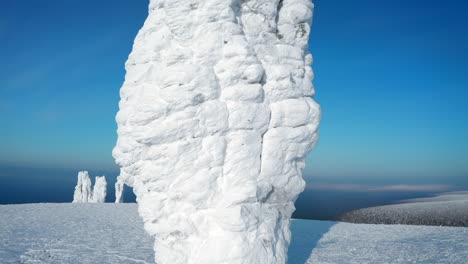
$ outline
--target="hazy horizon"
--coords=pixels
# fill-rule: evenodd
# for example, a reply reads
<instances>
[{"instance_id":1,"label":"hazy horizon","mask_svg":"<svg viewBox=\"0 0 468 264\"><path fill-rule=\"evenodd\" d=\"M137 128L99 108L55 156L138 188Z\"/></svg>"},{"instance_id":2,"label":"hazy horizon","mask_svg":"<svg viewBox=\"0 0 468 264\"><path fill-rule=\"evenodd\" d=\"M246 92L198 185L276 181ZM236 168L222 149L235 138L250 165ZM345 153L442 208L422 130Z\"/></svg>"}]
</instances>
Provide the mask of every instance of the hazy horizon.
<instances>
[{"instance_id":1,"label":"hazy horizon","mask_svg":"<svg viewBox=\"0 0 468 264\"><path fill-rule=\"evenodd\" d=\"M296 211L292 217L296 218L322 220L331 220L348 211L367 207L390 204L396 201L413 198L425 197L444 192L462 190L468 190L468 186L458 185L451 185L439 183L417 185L409 182L388 182L382 186L368 181L364 181L351 183L335 182L331 179L308 177L306 190L301 194L296 202ZM0 204L43 203L65 203L73 201L73 194L77 179L78 169L60 168L31 168L0 165ZM111 171L103 170L89 170L92 182L94 183L94 177L105 175L108 183L106 202L114 202L115 194L114 184L118 175L118 170ZM124 202L135 202L135 197L130 187L125 187Z\"/></svg>"}]
</instances>

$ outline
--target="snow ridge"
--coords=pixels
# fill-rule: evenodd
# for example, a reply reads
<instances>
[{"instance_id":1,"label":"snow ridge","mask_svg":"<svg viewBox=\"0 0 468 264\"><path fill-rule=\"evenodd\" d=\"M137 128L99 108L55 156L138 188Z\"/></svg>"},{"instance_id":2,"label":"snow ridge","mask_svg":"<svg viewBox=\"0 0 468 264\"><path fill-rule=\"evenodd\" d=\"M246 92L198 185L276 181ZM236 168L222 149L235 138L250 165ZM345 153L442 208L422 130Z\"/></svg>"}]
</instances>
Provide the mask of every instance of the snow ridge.
<instances>
[{"instance_id":1,"label":"snow ridge","mask_svg":"<svg viewBox=\"0 0 468 264\"><path fill-rule=\"evenodd\" d=\"M305 186L302 176L305 157L317 141L320 108L313 100L314 89L312 85L312 56L307 52L313 5L309 0L150 0L149 15L137 36L126 66L127 73L121 91L120 109L116 117L118 125L118 140L113 154L121 169L118 181L133 186L146 231L155 237L155 262L162 263L286 263L290 234L289 227L295 199Z\"/></svg>"}]
</instances>

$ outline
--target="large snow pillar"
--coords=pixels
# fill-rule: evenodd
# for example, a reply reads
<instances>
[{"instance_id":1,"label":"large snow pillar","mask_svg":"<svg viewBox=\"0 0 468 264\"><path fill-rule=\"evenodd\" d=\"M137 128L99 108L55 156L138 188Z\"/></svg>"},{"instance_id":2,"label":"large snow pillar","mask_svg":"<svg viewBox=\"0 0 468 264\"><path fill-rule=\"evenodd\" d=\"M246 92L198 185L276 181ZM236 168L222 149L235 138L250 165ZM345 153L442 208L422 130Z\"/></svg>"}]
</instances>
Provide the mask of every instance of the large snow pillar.
<instances>
[{"instance_id":1,"label":"large snow pillar","mask_svg":"<svg viewBox=\"0 0 468 264\"><path fill-rule=\"evenodd\" d=\"M93 189L92 200L89 202L100 203L104 203L107 193L107 182L105 176L97 176L95 179L95 183Z\"/></svg>"},{"instance_id":2,"label":"large snow pillar","mask_svg":"<svg viewBox=\"0 0 468 264\"><path fill-rule=\"evenodd\" d=\"M118 125L118 141L113 153L121 168L121 176L132 184L146 229L155 239L155 259L158 264L273 264L286 263L290 234L289 226L295 200L305 185L302 175L305 157L317 140L320 108L313 100L311 57L308 51L308 41L312 16L313 3L307 0L150 0L149 15L137 36L126 66L127 73L121 92L120 109L116 118Z\"/></svg>"},{"instance_id":3,"label":"large snow pillar","mask_svg":"<svg viewBox=\"0 0 468 264\"><path fill-rule=\"evenodd\" d=\"M74 194L73 203L86 203L91 201L92 199L91 181L89 175L87 171L80 171L78 174L78 179L77 184L75 188Z\"/></svg>"}]
</instances>

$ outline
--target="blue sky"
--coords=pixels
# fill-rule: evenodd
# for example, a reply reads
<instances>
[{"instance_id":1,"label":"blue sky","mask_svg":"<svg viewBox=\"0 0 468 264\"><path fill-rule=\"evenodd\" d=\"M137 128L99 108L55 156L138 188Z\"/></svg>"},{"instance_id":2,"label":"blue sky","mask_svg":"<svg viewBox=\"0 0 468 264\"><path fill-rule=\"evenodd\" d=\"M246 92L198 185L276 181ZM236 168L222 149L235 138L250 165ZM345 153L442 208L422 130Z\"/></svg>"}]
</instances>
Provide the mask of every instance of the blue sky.
<instances>
[{"instance_id":1,"label":"blue sky","mask_svg":"<svg viewBox=\"0 0 468 264\"><path fill-rule=\"evenodd\" d=\"M316 6L310 46L314 59L316 98L323 108L320 143L309 156L305 176L310 181L318 179L335 183L384 184L449 184L468 186L468 121L468 33L468 18L465 14L468 4L458 0L438 1L375 1L315 0ZM72 1L55 0L51 1L2 1L0 5L0 56L1 60L0 83L0 164L11 166L94 169L116 169L111 153L116 140L116 126L114 118L118 108L119 90L124 78L124 63L131 49L132 41L147 15L147 0L114 0L109 7L107 1Z\"/></svg>"}]
</instances>

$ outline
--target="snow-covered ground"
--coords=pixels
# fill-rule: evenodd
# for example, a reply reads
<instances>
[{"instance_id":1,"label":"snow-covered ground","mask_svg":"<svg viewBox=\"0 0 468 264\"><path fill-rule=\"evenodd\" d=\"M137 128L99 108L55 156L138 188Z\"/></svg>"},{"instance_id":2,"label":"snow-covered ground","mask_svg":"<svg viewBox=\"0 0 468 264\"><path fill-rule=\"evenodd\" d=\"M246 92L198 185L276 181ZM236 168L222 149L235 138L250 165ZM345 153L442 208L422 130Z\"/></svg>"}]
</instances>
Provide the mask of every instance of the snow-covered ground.
<instances>
[{"instance_id":1,"label":"snow-covered ground","mask_svg":"<svg viewBox=\"0 0 468 264\"><path fill-rule=\"evenodd\" d=\"M135 263L153 263L153 243L151 237L144 232L142 222L137 213L137 204L28 204L24 205L0 205L0 263ZM362 264L417 263L425 264L436 263L459 264L468 263L468 227L447 227L357 224L304 220L294 220L292 224L293 239L289 252L289 264L309 264Z\"/></svg>"},{"instance_id":2,"label":"snow-covered ground","mask_svg":"<svg viewBox=\"0 0 468 264\"><path fill-rule=\"evenodd\" d=\"M340 217L339 220L347 222L358 223L387 224L401 224L447 226L468 226L468 191L455 192L443 193L434 197L420 198L404 200L399 204L365 208L349 212Z\"/></svg>"}]
</instances>

